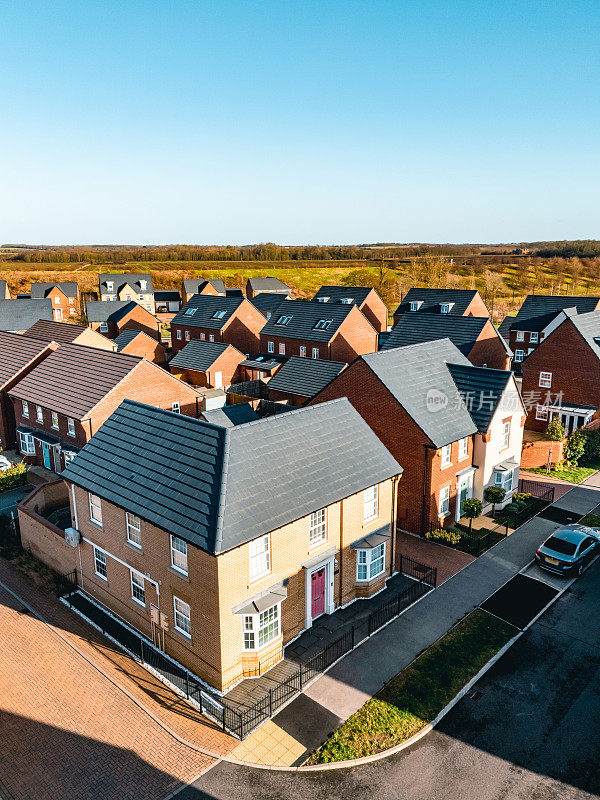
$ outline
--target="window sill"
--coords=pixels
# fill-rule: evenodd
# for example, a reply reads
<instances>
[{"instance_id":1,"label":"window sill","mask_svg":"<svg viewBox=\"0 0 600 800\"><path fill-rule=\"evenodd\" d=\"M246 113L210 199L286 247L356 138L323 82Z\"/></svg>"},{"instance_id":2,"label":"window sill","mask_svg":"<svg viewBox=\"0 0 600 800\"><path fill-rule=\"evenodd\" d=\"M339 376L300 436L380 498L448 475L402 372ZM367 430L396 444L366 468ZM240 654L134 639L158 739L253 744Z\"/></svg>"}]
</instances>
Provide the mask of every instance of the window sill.
<instances>
[{"instance_id":1,"label":"window sill","mask_svg":"<svg viewBox=\"0 0 600 800\"><path fill-rule=\"evenodd\" d=\"M450 463L440 465L440 468L442 471L447 469L451 467L452 466L452 462L448 462Z\"/></svg>"},{"instance_id":2,"label":"window sill","mask_svg":"<svg viewBox=\"0 0 600 800\"><path fill-rule=\"evenodd\" d=\"M328 544L328 539L326 538L318 542L313 543L309 543L309 554L310 554L320 549L324 545Z\"/></svg>"},{"instance_id":3,"label":"window sill","mask_svg":"<svg viewBox=\"0 0 600 800\"><path fill-rule=\"evenodd\" d=\"M125 543L128 547L135 551L135 552L142 553L144 552L142 546L134 543L126 539Z\"/></svg>"},{"instance_id":4,"label":"window sill","mask_svg":"<svg viewBox=\"0 0 600 800\"><path fill-rule=\"evenodd\" d=\"M370 578L362 579L356 578L356 583L362 585L366 585L375 581L376 581L386 574L386 569L374 576Z\"/></svg>"},{"instance_id":5,"label":"window sill","mask_svg":"<svg viewBox=\"0 0 600 800\"><path fill-rule=\"evenodd\" d=\"M448 511L444 512L439 512L438 514L438 518L439 520L443 520L444 519L450 515L450 512Z\"/></svg>"},{"instance_id":6,"label":"window sill","mask_svg":"<svg viewBox=\"0 0 600 800\"><path fill-rule=\"evenodd\" d=\"M174 625L173 630L173 631L188 640L191 641L192 637L191 634L190 634L175 626Z\"/></svg>"},{"instance_id":7,"label":"window sill","mask_svg":"<svg viewBox=\"0 0 600 800\"><path fill-rule=\"evenodd\" d=\"M363 519L363 526L368 525L374 522L379 520L379 514L369 518Z\"/></svg>"},{"instance_id":8,"label":"window sill","mask_svg":"<svg viewBox=\"0 0 600 800\"><path fill-rule=\"evenodd\" d=\"M146 609L146 603L136 599L137 598L131 597L131 601L137 605L145 609Z\"/></svg>"},{"instance_id":9,"label":"window sill","mask_svg":"<svg viewBox=\"0 0 600 800\"><path fill-rule=\"evenodd\" d=\"M105 576L98 574L100 573L95 572L94 575L95 578L98 578L105 582L107 585L108 583L108 578Z\"/></svg>"},{"instance_id":10,"label":"window sill","mask_svg":"<svg viewBox=\"0 0 600 800\"><path fill-rule=\"evenodd\" d=\"M189 582L189 573L183 571L171 565L170 567L170 571L179 577Z\"/></svg>"},{"instance_id":11,"label":"window sill","mask_svg":"<svg viewBox=\"0 0 600 800\"><path fill-rule=\"evenodd\" d=\"M92 519L89 520L89 521L98 528L103 529L103 525L102 523Z\"/></svg>"},{"instance_id":12,"label":"window sill","mask_svg":"<svg viewBox=\"0 0 600 800\"><path fill-rule=\"evenodd\" d=\"M272 573L271 569L269 571L260 575L252 577L249 579L248 588L250 588L254 585L258 583L265 578L272 574Z\"/></svg>"}]
</instances>

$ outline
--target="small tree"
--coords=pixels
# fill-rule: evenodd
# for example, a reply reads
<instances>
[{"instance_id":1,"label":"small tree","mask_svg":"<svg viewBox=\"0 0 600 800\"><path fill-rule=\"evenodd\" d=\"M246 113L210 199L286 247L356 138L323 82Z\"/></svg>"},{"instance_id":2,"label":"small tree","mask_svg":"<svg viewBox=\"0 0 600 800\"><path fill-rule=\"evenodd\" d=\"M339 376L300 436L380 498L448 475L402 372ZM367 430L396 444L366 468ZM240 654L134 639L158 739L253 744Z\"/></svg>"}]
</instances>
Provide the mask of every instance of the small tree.
<instances>
[{"instance_id":1,"label":"small tree","mask_svg":"<svg viewBox=\"0 0 600 800\"><path fill-rule=\"evenodd\" d=\"M585 434L580 430L575 430L568 438L565 450L565 455L567 459L573 466L577 466L579 460L583 455L585 448Z\"/></svg>"},{"instance_id":2,"label":"small tree","mask_svg":"<svg viewBox=\"0 0 600 800\"><path fill-rule=\"evenodd\" d=\"M545 435L549 440L554 441L561 441L565 436L565 431L564 427L560 421L560 417L554 417L549 423L546 429Z\"/></svg>"},{"instance_id":3,"label":"small tree","mask_svg":"<svg viewBox=\"0 0 600 800\"><path fill-rule=\"evenodd\" d=\"M475 498L469 498L464 501L462 507L462 514L469 519L469 532L471 535L472 529L472 521L480 515L482 510L482 505L481 501Z\"/></svg>"},{"instance_id":4,"label":"small tree","mask_svg":"<svg viewBox=\"0 0 600 800\"><path fill-rule=\"evenodd\" d=\"M492 516L494 515L495 509L495 505L502 502L504 500L506 493L502 487L498 486L488 486L484 491L484 497L485 501L492 504Z\"/></svg>"}]
</instances>

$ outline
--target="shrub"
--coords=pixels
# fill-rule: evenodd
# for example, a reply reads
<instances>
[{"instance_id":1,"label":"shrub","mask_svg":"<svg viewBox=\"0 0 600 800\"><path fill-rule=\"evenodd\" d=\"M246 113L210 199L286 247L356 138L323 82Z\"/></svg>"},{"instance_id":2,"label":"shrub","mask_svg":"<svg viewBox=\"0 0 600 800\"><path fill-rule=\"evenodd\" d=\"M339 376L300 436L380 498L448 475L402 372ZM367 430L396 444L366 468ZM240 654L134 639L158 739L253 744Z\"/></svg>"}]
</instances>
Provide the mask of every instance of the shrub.
<instances>
[{"instance_id":1,"label":"shrub","mask_svg":"<svg viewBox=\"0 0 600 800\"><path fill-rule=\"evenodd\" d=\"M530 501L532 497L530 493L517 492L513 494L513 502L522 504L526 503Z\"/></svg>"},{"instance_id":2,"label":"shrub","mask_svg":"<svg viewBox=\"0 0 600 800\"><path fill-rule=\"evenodd\" d=\"M485 501L492 504L492 517L495 510L496 503L501 503L505 498L506 492L502 487L498 486L488 486L484 491L484 497Z\"/></svg>"},{"instance_id":3,"label":"shrub","mask_svg":"<svg viewBox=\"0 0 600 800\"><path fill-rule=\"evenodd\" d=\"M0 492L6 491L17 487L26 483L27 467L24 463L20 463L0 473Z\"/></svg>"},{"instance_id":4,"label":"shrub","mask_svg":"<svg viewBox=\"0 0 600 800\"><path fill-rule=\"evenodd\" d=\"M585 450L585 434L580 430L576 430L571 433L567 440L567 443L565 447L565 456L572 466L576 466L583 455Z\"/></svg>"},{"instance_id":5,"label":"shrub","mask_svg":"<svg viewBox=\"0 0 600 800\"><path fill-rule=\"evenodd\" d=\"M425 538L435 541L443 542L450 545L455 546L459 544L461 539L461 535L459 531L452 529L437 528L425 534Z\"/></svg>"},{"instance_id":6,"label":"shrub","mask_svg":"<svg viewBox=\"0 0 600 800\"><path fill-rule=\"evenodd\" d=\"M547 427L545 433L546 437L552 441L559 441L565 438L565 431L564 427L560 421L559 417L554 417L550 422Z\"/></svg>"}]
</instances>

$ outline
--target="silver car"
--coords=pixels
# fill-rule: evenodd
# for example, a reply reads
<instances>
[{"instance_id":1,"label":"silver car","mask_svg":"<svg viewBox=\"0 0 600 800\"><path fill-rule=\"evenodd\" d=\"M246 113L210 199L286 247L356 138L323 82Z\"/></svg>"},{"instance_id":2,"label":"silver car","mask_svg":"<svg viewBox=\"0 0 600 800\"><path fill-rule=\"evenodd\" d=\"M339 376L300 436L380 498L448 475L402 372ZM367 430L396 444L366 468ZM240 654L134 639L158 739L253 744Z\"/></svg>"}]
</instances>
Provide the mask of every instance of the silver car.
<instances>
[{"instance_id":1,"label":"silver car","mask_svg":"<svg viewBox=\"0 0 600 800\"><path fill-rule=\"evenodd\" d=\"M587 565L598 552L600 545L600 530L577 524L572 524L557 529L538 549L535 556L536 563L541 568L562 575L580 575Z\"/></svg>"}]
</instances>

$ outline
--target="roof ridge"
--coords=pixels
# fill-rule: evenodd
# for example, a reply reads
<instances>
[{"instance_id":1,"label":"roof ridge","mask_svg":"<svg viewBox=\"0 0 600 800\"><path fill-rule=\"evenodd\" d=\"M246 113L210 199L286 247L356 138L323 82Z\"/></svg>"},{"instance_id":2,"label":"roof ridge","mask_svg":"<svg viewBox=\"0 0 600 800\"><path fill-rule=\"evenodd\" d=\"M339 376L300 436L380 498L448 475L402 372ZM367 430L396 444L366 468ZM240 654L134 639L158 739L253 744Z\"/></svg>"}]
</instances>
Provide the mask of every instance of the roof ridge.
<instances>
[{"instance_id":1,"label":"roof ridge","mask_svg":"<svg viewBox=\"0 0 600 800\"><path fill-rule=\"evenodd\" d=\"M276 414L264 417L237 425L231 429L227 429L235 432L253 425L258 425L275 419L282 418L288 419L292 416L296 415L300 412L305 412L309 410L326 406L345 401L349 402L346 397L339 397L324 402L309 406L304 406L293 408L281 414Z\"/></svg>"},{"instance_id":2,"label":"roof ridge","mask_svg":"<svg viewBox=\"0 0 600 800\"><path fill-rule=\"evenodd\" d=\"M230 448L230 429L217 426L223 436L223 442L221 464L221 474L219 484L219 494L217 504L215 538L214 551L219 553L223 539L223 524L225 512L225 498L227 491L227 483L229 466Z\"/></svg>"}]
</instances>

